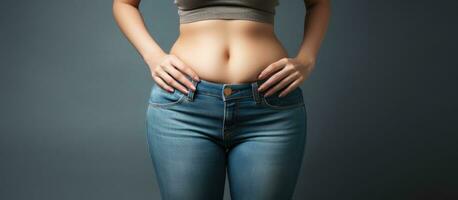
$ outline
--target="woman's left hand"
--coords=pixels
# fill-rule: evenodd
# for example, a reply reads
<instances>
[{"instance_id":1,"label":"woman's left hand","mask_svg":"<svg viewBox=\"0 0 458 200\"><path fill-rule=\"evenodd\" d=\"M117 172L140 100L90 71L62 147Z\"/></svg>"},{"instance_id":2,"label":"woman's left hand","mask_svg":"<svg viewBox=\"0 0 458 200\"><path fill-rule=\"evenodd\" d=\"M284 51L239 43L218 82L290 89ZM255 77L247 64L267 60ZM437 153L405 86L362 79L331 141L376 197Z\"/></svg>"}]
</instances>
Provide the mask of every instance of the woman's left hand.
<instances>
[{"instance_id":1,"label":"woman's left hand","mask_svg":"<svg viewBox=\"0 0 458 200\"><path fill-rule=\"evenodd\" d=\"M315 62L311 59L285 58L283 58L271 64L262 71L258 77L259 79L263 79L269 77L266 81L262 83L258 89L260 92L270 88L263 96L269 96L282 89L282 90L278 96L282 97L286 95L291 91L300 86L304 80L308 79L309 75L314 68Z\"/></svg>"}]
</instances>

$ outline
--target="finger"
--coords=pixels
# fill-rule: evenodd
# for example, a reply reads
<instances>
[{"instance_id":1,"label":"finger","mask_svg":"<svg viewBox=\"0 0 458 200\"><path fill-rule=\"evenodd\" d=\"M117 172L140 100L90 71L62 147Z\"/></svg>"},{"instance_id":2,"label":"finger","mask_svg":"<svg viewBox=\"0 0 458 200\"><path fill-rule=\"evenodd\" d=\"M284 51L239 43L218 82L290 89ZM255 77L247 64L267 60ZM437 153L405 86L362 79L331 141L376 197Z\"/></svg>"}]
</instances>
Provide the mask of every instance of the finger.
<instances>
[{"instance_id":1,"label":"finger","mask_svg":"<svg viewBox=\"0 0 458 200\"><path fill-rule=\"evenodd\" d=\"M281 97L286 96L286 95L297 87L299 87L300 83L301 83L300 79L298 79L292 83L286 88L280 92L279 97Z\"/></svg>"},{"instance_id":2,"label":"finger","mask_svg":"<svg viewBox=\"0 0 458 200\"><path fill-rule=\"evenodd\" d=\"M261 71L260 76L259 74L258 79L262 79L269 76L271 74L279 70L287 64L288 59L287 58L283 58L271 64L267 67Z\"/></svg>"},{"instance_id":3,"label":"finger","mask_svg":"<svg viewBox=\"0 0 458 200\"><path fill-rule=\"evenodd\" d=\"M297 73L292 73L294 74L291 74L287 77L283 79L277 84L268 91L266 92L264 96L269 96L273 94L281 89L286 87L289 84L298 78Z\"/></svg>"},{"instance_id":4,"label":"finger","mask_svg":"<svg viewBox=\"0 0 458 200\"><path fill-rule=\"evenodd\" d=\"M178 58L176 56L172 56L171 59L171 63L177 68L181 71L193 78L194 80L198 81L200 80L197 74L188 66Z\"/></svg>"},{"instance_id":5,"label":"finger","mask_svg":"<svg viewBox=\"0 0 458 200\"><path fill-rule=\"evenodd\" d=\"M161 78L169 85L181 91L186 94L188 93L186 88L180 84L171 76L165 71L163 70L161 70L158 72Z\"/></svg>"},{"instance_id":6,"label":"finger","mask_svg":"<svg viewBox=\"0 0 458 200\"><path fill-rule=\"evenodd\" d=\"M183 73L177 70L174 66L170 65L166 65L165 67L164 65L164 70L169 74L176 80L177 80L185 85L189 88L190 88L195 91L195 87L191 81L189 81L189 79L185 77Z\"/></svg>"},{"instance_id":7,"label":"finger","mask_svg":"<svg viewBox=\"0 0 458 200\"><path fill-rule=\"evenodd\" d=\"M173 92L173 88L167 85L160 77L154 76L153 77L153 78L156 84L158 85L165 90L170 91L168 92Z\"/></svg>"},{"instance_id":8,"label":"finger","mask_svg":"<svg viewBox=\"0 0 458 200\"><path fill-rule=\"evenodd\" d=\"M266 90L266 89L271 87L272 85L277 83L279 81L286 77L294 71L290 69L292 68L290 67L284 67L281 71L277 72L269 77L268 79L259 86L258 91L261 91L259 92Z\"/></svg>"}]
</instances>

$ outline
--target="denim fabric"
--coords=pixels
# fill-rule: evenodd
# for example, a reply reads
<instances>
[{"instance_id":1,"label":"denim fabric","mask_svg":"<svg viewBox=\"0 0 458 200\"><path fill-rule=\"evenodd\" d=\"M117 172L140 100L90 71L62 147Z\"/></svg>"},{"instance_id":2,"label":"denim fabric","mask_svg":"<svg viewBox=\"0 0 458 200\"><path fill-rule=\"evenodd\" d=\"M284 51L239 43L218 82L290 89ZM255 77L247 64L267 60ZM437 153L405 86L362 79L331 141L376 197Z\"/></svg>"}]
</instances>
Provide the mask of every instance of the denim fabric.
<instances>
[{"instance_id":1,"label":"denim fabric","mask_svg":"<svg viewBox=\"0 0 458 200\"><path fill-rule=\"evenodd\" d=\"M298 87L283 97L277 97L278 93L265 97L257 89L264 80L260 80L248 83L230 84L219 83L203 80L197 82L188 77L196 87L196 92L188 88L189 94L185 94L176 89L172 92L168 92L157 85L153 84L148 102L148 107L146 112L147 142L162 200L222 200L227 169L231 199L236 200L288 200L292 198L301 166L306 140L306 110L302 94L302 89Z\"/></svg>"}]
</instances>

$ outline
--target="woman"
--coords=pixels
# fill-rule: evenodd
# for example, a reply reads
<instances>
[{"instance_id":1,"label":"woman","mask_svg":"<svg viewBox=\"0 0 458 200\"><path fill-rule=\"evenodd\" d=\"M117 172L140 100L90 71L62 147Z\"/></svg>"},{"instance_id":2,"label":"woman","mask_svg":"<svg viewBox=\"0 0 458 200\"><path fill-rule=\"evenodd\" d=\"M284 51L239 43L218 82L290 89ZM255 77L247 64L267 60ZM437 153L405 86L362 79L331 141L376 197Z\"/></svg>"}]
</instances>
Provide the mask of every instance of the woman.
<instances>
[{"instance_id":1,"label":"woman","mask_svg":"<svg viewBox=\"0 0 458 200\"><path fill-rule=\"evenodd\" d=\"M148 33L138 8L141 0L113 0L113 15L119 27L144 60L149 67L154 83L150 93L148 108L146 113L147 141L162 199L167 200L187 200L222 199L227 168L231 198L237 200L284 200L292 198L300 169L305 145L306 131L306 111L300 86L309 75L314 67L319 48L326 31L330 14L330 0L305 0L306 13L304 27L304 38L299 52L294 58L290 58L274 33L274 23L275 7L279 4L277 0L175 0L180 18L180 34L169 53L165 53Z\"/></svg>"}]
</instances>

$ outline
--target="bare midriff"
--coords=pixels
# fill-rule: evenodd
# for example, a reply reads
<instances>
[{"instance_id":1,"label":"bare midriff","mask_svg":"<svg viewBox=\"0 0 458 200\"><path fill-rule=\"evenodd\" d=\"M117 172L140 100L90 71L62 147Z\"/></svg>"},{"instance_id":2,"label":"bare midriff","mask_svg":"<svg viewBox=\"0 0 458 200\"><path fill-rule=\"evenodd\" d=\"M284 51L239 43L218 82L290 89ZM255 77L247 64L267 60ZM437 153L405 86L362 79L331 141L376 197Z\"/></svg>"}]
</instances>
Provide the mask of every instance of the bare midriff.
<instances>
[{"instance_id":1,"label":"bare midriff","mask_svg":"<svg viewBox=\"0 0 458 200\"><path fill-rule=\"evenodd\" d=\"M220 83L247 83L257 80L257 77L262 70L272 63L284 57L288 57L287 52L274 33L274 26L271 24L245 20L225 20L214 19L180 24L180 34L170 50L169 54L174 54L197 73L200 79Z\"/></svg>"}]
</instances>

